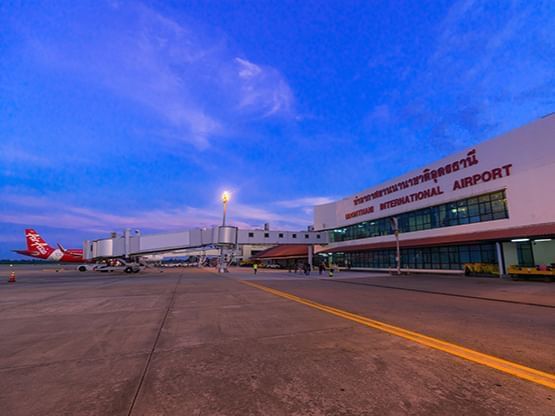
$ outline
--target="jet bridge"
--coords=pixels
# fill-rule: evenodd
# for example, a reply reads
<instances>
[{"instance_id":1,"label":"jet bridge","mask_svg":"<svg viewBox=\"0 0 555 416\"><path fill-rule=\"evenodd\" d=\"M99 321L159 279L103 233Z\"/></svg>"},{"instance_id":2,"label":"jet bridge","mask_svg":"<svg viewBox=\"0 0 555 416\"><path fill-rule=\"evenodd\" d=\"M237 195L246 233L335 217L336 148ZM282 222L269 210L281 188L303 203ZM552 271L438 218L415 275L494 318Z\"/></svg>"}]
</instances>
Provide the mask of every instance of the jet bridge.
<instances>
[{"instance_id":1,"label":"jet bridge","mask_svg":"<svg viewBox=\"0 0 555 416\"><path fill-rule=\"evenodd\" d=\"M245 230L230 226L216 226L208 228L196 228L184 231L159 234L142 235L140 231L127 229L121 234L114 233L108 238L85 241L83 246L84 260L97 260L111 258L140 256L188 249L217 248L233 248L239 245L274 245L287 244L324 245L328 244L328 237L326 232L316 231L281 231L259 230Z\"/></svg>"}]
</instances>

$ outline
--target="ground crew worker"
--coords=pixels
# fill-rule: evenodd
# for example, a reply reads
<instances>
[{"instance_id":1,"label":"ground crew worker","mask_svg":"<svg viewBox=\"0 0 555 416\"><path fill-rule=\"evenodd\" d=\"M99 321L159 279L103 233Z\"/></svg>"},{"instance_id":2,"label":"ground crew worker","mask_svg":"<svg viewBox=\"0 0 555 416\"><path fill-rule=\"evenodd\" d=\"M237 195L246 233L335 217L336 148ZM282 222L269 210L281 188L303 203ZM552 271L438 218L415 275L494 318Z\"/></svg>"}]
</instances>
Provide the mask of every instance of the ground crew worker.
<instances>
[{"instance_id":1,"label":"ground crew worker","mask_svg":"<svg viewBox=\"0 0 555 416\"><path fill-rule=\"evenodd\" d=\"M253 263L253 271L255 275L257 274L258 266L258 264L257 263Z\"/></svg>"}]
</instances>

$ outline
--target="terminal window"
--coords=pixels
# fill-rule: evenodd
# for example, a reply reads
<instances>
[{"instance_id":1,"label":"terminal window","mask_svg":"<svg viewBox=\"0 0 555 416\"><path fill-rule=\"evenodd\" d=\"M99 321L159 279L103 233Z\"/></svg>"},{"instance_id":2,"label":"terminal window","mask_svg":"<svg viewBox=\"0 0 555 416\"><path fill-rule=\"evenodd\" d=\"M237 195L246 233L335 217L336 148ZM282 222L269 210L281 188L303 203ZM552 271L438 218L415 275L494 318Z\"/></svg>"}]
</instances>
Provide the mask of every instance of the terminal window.
<instances>
[{"instance_id":1,"label":"terminal window","mask_svg":"<svg viewBox=\"0 0 555 416\"><path fill-rule=\"evenodd\" d=\"M531 267L535 266L533 251L531 242L520 242L516 244L517 250L518 264L521 266L526 266Z\"/></svg>"},{"instance_id":2,"label":"terminal window","mask_svg":"<svg viewBox=\"0 0 555 416\"><path fill-rule=\"evenodd\" d=\"M408 212L397 215L400 232L402 233L474 223L509 218L505 190L492 193ZM370 221L363 222L349 226L336 229L330 231L330 238L331 242L345 241L393 234L391 223L391 216Z\"/></svg>"},{"instance_id":3,"label":"terminal window","mask_svg":"<svg viewBox=\"0 0 555 416\"><path fill-rule=\"evenodd\" d=\"M401 249L401 267L415 269L442 269L463 270L465 263L484 263L497 264L495 244L491 243L483 243L485 244L462 245ZM342 253L335 253L332 261L340 266L343 266L348 263L350 267L371 268L391 268L396 267L395 253L395 249L382 249L378 250L350 252Z\"/></svg>"}]
</instances>

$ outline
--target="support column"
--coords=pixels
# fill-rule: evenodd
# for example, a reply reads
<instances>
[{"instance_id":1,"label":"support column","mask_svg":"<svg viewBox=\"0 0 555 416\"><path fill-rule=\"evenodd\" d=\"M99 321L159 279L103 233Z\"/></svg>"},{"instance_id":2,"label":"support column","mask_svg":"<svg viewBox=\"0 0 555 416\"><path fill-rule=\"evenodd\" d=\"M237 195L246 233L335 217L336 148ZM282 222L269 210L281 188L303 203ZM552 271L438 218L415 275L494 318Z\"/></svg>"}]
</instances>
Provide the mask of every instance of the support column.
<instances>
[{"instance_id":1,"label":"support column","mask_svg":"<svg viewBox=\"0 0 555 416\"><path fill-rule=\"evenodd\" d=\"M506 269L504 260L502 243L500 242L496 242L496 248L497 258L499 270L499 277L501 278L505 276L506 274Z\"/></svg>"},{"instance_id":2,"label":"support column","mask_svg":"<svg viewBox=\"0 0 555 416\"><path fill-rule=\"evenodd\" d=\"M314 246L312 245L308 245L308 263L310 267L310 270L313 270L313 262L314 250Z\"/></svg>"},{"instance_id":3,"label":"support column","mask_svg":"<svg viewBox=\"0 0 555 416\"><path fill-rule=\"evenodd\" d=\"M130 229L128 228L127 227L124 231L124 255L127 260L129 258L130 250Z\"/></svg>"}]
</instances>

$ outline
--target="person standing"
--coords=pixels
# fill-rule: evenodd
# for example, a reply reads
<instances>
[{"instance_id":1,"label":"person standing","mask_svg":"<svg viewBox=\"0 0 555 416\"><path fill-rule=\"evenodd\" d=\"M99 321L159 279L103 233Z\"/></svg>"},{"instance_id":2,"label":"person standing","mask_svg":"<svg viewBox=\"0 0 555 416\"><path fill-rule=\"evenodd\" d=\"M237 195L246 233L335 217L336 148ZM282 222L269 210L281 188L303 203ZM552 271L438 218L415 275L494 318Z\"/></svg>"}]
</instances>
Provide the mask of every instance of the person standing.
<instances>
[{"instance_id":1,"label":"person standing","mask_svg":"<svg viewBox=\"0 0 555 416\"><path fill-rule=\"evenodd\" d=\"M253 271L255 276L257 273L258 268L258 264L257 263L253 263Z\"/></svg>"}]
</instances>

